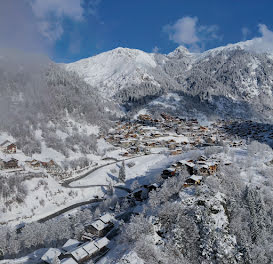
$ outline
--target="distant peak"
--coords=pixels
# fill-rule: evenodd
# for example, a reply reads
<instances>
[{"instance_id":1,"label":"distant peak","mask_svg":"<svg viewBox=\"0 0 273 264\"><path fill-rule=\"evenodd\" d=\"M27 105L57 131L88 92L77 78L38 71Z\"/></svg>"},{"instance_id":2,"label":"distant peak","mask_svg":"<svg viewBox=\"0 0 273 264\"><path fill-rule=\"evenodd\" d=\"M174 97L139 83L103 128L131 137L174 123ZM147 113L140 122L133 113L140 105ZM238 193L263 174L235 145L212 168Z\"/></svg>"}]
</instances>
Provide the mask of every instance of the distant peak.
<instances>
[{"instance_id":1,"label":"distant peak","mask_svg":"<svg viewBox=\"0 0 273 264\"><path fill-rule=\"evenodd\" d=\"M185 47L184 46L180 46L178 47L172 52L167 55L170 57L178 57L182 55L190 54L189 50Z\"/></svg>"}]
</instances>

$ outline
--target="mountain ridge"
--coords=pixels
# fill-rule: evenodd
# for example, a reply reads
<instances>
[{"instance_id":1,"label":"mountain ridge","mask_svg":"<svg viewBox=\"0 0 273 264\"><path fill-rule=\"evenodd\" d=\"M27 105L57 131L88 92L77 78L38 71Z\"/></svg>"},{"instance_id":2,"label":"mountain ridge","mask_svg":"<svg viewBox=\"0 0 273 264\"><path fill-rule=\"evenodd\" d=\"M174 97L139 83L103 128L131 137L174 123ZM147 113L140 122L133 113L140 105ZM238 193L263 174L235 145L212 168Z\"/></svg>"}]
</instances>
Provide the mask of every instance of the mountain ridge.
<instances>
[{"instance_id":1,"label":"mountain ridge","mask_svg":"<svg viewBox=\"0 0 273 264\"><path fill-rule=\"evenodd\" d=\"M261 113L269 118L273 110L272 102L273 98L273 57L272 53L268 53L269 49L266 43L262 46L263 41L262 37L209 50L202 53L192 53L184 47L180 46L169 54L149 53L140 50L124 48L119 48L85 59L72 63L64 65L66 70L75 72L89 84L96 87L103 97L110 98L119 103L132 106L135 102L147 104L147 100L151 100L169 92L176 92L183 93L190 96L197 96L201 102L205 102L212 105L218 111L224 112L219 105L218 97L222 97L227 101L231 101L236 104L245 103L249 105L253 110L253 116L257 117ZM254 48L260 45L256 51Z\"/></svg>"}]
</instances>

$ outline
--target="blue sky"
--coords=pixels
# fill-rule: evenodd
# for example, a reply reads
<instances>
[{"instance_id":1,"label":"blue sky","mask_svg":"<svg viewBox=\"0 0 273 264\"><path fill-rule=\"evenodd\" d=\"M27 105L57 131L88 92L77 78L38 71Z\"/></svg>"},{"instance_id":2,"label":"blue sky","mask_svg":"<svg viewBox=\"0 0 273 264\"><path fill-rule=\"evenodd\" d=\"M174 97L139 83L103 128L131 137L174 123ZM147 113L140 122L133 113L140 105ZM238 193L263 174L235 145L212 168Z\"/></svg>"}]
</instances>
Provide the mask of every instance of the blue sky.
<instances>
[{"instance_id":1,"label":"blue sky","mask_svg":"<svg viewBox=\"0 0 273 264\"><path fill-rule=\"evenodd\" d=\"M53 60L59 62L69 62L94 55L118 47L137 48L148 52L157 51L163 53L167 53L173 50L179 45L183 45L193 51L200 51L261 36L263 33L261 25L266 26L266 30L273 30L273 0L267 0L221 0L193 0L189 1L179 0L48 0L1 0L0 7L0 34L2 38L2 46L6 46L41 51L46 53ZM14 16L18 21L14 22Z\"/></svg>"}]
</instances>

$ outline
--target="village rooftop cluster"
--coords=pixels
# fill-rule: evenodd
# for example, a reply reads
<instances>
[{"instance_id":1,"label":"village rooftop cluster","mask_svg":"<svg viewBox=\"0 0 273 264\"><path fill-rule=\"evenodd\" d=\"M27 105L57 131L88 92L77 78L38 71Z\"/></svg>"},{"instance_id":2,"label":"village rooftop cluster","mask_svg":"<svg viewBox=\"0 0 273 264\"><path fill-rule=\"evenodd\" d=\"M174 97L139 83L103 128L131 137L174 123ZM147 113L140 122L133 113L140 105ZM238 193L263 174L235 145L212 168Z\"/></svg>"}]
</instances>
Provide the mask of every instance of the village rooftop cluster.
<instances>
[{"instance_id":1,"label":"village rooftop cluster","mask_svg":"<svg viewBox=\"0 0 273 264\"><path fill-rule=\"evenodd\" d=\"M179 155L185 150L194 149L207 146L211 146L224 143L234 147L242 145L242 141L234 139L236 138L227 133L224 127L229 123L221 120L220 120L210 124L209 126L200 125L197 119L187 119L172 116L162 113L160 119L154 119L149 115L139 115L136 120L124 121L119 121L115 128L111 129L107 135L101 135L104 139L116 147L120 147L122 149L126 149L126 151L121 153L122 156L126 157L138 154L144 154L159 153L168 151L170 155Z\"/></svg>"}]
</instances>

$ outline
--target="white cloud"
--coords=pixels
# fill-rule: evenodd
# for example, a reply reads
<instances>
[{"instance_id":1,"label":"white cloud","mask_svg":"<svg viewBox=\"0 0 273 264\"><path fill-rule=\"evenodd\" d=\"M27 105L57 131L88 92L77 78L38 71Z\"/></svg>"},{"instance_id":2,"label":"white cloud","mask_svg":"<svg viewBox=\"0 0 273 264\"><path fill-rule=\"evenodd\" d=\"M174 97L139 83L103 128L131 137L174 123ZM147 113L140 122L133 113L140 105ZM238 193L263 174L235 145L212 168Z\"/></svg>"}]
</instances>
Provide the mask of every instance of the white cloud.
<instances>
[{"instance_id":1,"label":"white cloud","mask_svg":"<svg viewBox=\"0 0 273 264\"><path fill-rule=\"evenodd\" d=\"M152 49L153 54L154 53L158 53L160 49L156 46Z\"/></svg>"},{"instance_id":2,"label":"white cloud","mask_svg":"<svg viewBox=\"0 0 273 264\"><path fill-rule=\"evenodd\" d=\"M169 34L169 39L178 44L186 46L192 50L199 50L203 49L206 43L207 42L213 40L217 40L221 37L217 34L218 30L218 26L216 25L207 26L198 24L198 17L192 17L186 16L180 19L179 19L172 25L167 25L163 27L163 31Z\"/></svg>"},{"instance_id":3,"label":"white cloud","mask_svg":"<svg viewBox=\"0 0 273 264\"><path fill-rule=\"evenodd\" d=\"M46 37L49 41L54 42L62 37L63 32L64 34L63 22L65 18L71 19L76 22L80 22L84 20L84 14L87 13L92 15L96 15L97 10L97 6L100 2L100 0L92 0L87 2L84 0L29 0L33 13L38 21L40 31L44 37Z\"/></svg>"},{"instance_id":4,"label":"white cloud","mask_svg":"<svg viewBox=\"0 0 273 264\"><path fill-rule=\"evenodd\" d=\"M273 32L269 30L267 26L264 24L259 24L258 27L259 27L259 31L262 35L263 40L268 43L272 45L273 43Z\"/></svg>"},{"instance_id":5,"label":"white cloud","mask_svg":"<svg viewBox=\"0 0 273 264\"><path fill-rule=\"evenodd\" d=\"M246 40L248 36L251 32L247 27L244 27L240 30L242 31L243 39L244 40Z\"/></svg>"},{"instance_id":6,"label":"white cloud","mask_svg":"<svg viewBox=\"0 0 273 264\"><path fill-rule=\"evenodd\" d=\"M34 13L37 17L43 19L47 19L49 15L53 15L58 18L62 18L64 16L70 17L72 19L77 20L81 20L83 17L83 9L81 5L81 1L79 0L32 0L31 6Z\"/></svg>"},{"instance_id":7,"label":"white cloud","mask_svg":"<svg viewBox=\"0 0 273 264\"><path fill-rule=\"evenodd\" d=\"M261 35L260 37L256 37L250 40L243 42L240 43L241 46L247 50L253 51L259 53L269 53L273 54L273 32L270 30L268 28L265 24L259 24L258 26L259 32Z\"/></svg>"}]
</instances>

